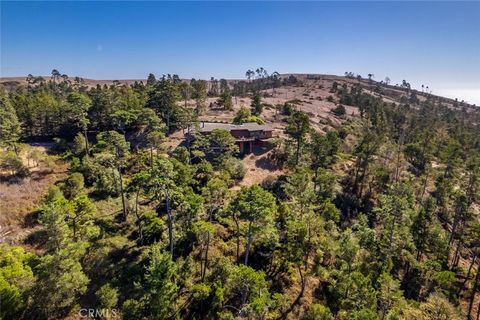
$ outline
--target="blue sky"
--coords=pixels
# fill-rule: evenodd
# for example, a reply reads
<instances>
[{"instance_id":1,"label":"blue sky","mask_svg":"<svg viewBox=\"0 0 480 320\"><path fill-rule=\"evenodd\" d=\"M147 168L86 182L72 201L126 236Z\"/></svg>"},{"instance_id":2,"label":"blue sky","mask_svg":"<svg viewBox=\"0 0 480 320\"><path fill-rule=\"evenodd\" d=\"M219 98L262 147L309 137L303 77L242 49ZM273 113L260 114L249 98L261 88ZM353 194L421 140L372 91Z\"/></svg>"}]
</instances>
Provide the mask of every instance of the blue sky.
<instances>
[{"instance_id":1,"label":"blue sky","mask_svg":"<svg viewBox=\"0 0 480 320\"><path fill-rule=\"evenodd\" d=\"M54 67L66 74L98 79L145 78L149 71L157 75L175 73L186 78L242 78L247 69L262 66L269 71L307 73L323 73L340 74L350 71L364 75L372 72L378 81L389 76L394 84L406 79L414 86L429 85L434 93L443 94L480 104L480 2L147 2L9 2L1 1L0 71L2 76L47 75Z\"/></svg>"}]
</instances>

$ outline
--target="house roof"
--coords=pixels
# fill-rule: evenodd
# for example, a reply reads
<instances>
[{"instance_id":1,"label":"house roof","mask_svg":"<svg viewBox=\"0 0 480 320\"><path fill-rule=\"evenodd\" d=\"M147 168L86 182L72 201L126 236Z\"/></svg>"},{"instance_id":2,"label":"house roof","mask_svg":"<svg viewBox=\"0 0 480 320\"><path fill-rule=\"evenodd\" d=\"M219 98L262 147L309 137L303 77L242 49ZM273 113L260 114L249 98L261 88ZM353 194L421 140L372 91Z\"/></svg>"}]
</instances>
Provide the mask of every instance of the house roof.
<instances>
[{"instance_id":1,"label":"house roof","mask_svg":"<svg viewBox=\"0 0 480 320\"><path fill-rule=\"evenodd\" d=\"M223 129L228 131L237 130L260 131L272 131L273 129L268 125L261 125L257 123L253 122L246 123L238 125L234 124L223 123L207 122L202 122L199 126L199 132L211 132L216 129Z\"/></svg>"}]
</instances>

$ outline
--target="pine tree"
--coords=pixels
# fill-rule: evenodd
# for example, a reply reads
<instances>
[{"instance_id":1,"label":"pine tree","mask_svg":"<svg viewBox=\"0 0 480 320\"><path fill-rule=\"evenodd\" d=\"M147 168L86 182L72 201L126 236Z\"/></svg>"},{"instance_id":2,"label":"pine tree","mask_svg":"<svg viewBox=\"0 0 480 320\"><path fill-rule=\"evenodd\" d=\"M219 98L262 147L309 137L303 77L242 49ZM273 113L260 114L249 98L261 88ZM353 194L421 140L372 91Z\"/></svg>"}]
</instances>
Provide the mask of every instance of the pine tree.
<instances>
[{"instance_id":1,"label":"pine tree","mask_svg":"<svg viewBox=\"0 0 480 320\"><path fill-rule=\"evenodd\" d=\"M288 125L285 129L285 133L292 137L296 142L295 160L295 164L298 165L300 158L300 154L303 143L306 136L311 130L310 125L310 120L308 116L304 113L299 111L295 111L287 120Z\"/></svg>"},{"instance_id":2,"label":"pine tree","mask_svg":"<svg viewBox=\"0 0 480 320\"><path fill-rule=\"evenodd\" d=\"M0 90L0 145L14 150L15 154L19 155L18 154L17 144L20 139L22 131L16 112L11 103L6 93Z\"/></svg>"}]
</instances>

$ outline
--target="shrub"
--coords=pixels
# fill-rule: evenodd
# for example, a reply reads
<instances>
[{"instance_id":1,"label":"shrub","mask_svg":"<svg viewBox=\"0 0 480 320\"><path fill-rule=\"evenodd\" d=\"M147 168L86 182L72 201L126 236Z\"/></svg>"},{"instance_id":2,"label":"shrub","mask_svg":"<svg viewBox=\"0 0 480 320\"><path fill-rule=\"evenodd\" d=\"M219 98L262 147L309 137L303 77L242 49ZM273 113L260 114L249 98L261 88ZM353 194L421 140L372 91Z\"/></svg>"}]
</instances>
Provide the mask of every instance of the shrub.
<instances>
[{"instance_id":1,"label":"shrub","mask_svg":"<svg viewBox=\"0 0 480 320\"><path fill-rule=\"evenodd\" d=\"M323 305L319 304L311 304L308 310L302 318L304 320L333 320L334 318L329 308Z\"/></svg>"},{"instance_id":2,"label":"shrub","mask_svg":"<svg viewBox=\"0 0 480 320\"><path fill-rule=\"evenodd\" d=\"M117 196L118 192L117 188L116 181L118 181L119 177L118 171L114 170L113 171L109 170L104 170L99 173L98 178L94 185L95 185L95 190L98 195L104 197L113 196Z\"/></svg>"},{"instance_id":3,"label":"shrub","mask_svg":"<svg viewBox=\"0 0 480 320\"><path fill-rule=\"evenodd\" d=\"M251 113L250 109L246 108L245 106L241 106L239 110L237 112L233 120L233 123L236 124L241 124L245 122L247 118L251 117Z\"/></svg>"},{"instance_id":4,"label":"shrub","mask_svg":"<svg viewBox=\"0 0 480 320\"><path fill-rule=\"evenodd\" d=\"M281 115L290 116L293 112L294 110L290 103L287 102L283 104L281 113L283 114Z\"/></svg>"},{"instance_id":5,"label":"shrub","mask_svg":"<svg viewBox=\"0 0 480 320\"><path fill-rule=\"evenodd\" d=\"M254 122L258 124L265 124L265 121L261 118L257 116L252 116L248 118L247 117L246 122Z\"/></svg>"},{"instance_id":6,"label":"shrub","mask_svg":"<svg viewBox=\"0 0 480 320\"><path fill-rule=\"evenodd\" d=\"M34 282L34 275L32 271L31 265L35 255L25 252L23 248L19 247L14 247L7 244L0 244L0 319L20 319L22 312L26 306L27 302L27 293Z\"/></svg>"},{"instance_id":7,"label":"shrub","mask_svg":"<svg viewBox=\"0 0 480 320\"><path fill-rule=\"evenodd\" d=\"M32 160L34 165L37 166L38 166L40 161L43 159L43 155L41 151L37 148L30 148L30 149L27 154L27 158L29 162L29 166L30 164L30 160Z\"/></svg>"},{"instance_id":8,"label":"shrub","mask_svg":"<svg viewBox=\"0 0 480 320\"><path fill-rule=\"evenodd\" d=\"M252 98L251 105L252 113L257 116L261 114L263 110L263 106L264 107L261 101L261 97L259 93L256 93Z\"/></svg>"},{"instance_id":9,"label":"shrub","mask_svg":"<svg viewBox=\"0 0 480 320\"><path fill-rule=\"evenodd\" d=\"M65 182L63 186L63 190L64 196L68 199L72 199L76 197L82 193L84 188L84 178L82 174L78 172L73 172L70 176Z\"/></svg>"},{"instance_id":10,"label":"shrub","mask_svg":"<svg viewBox=\"0 0 480 320\"><path fill-rule=\"evenodd\" d=\"M173 158L174 158L181 162L181 163L188 164L190 160L190 156L189 152L187 148L183 146L178 146L173 152L172 154Z\"/></svg>"},{"instance_id":11,"label":"shrub","mask_svg":"<svg viewBox=\"0 0 480 320\"><path fill-rule=\"evenodd\" d=\"M342 127L338 129L338 134L340 139L343 140L347 137L348 133L348 131L343 127Z\"/></svg>"},{"instance_id":12,"label":"shrub","mask_svg":"<svg viewBox=\"0 0 480 320\"><path fill-rule=\"evenodd\" d=\"M237 112L233 121L234 124L241 124L249 122L254 122L260 124L264 124L265 122L263 119L258 116L252 115L250 110L246 107L242 106Z\"/></svg>"},{"instance_id":13,"label":"shrub","mask_svg":"<svg viewBox=\"0 0 480 320\"><path fill-rule=\"evenodd\" d=\"M260 185L266 190L267 190L271 191L274 187L277 182L277 178L276 177L272 175L268 175L261 183Z\"/></svg>"},{"instance_id":14,"label":"shrub","mask_svg":"<svg viewBox=\"0 0 480 320\"><path fill-rule=\"evenodd\" d=\"M105 309L111 309L115 307L117 305L118 301L118 291L115 287L114 289L110 284L105 284L97 290L95 294L97 298L99 305L100 308Z\"/></svg>"},{"instance_id":15,"label":"shrub","mask_svg":"<svg viewBox=\"0 0 480 320\"><path fill-rule=\"evenodd\" d=\"M138 319L143 318L143 310L145 307L143 302L137 300L131 299L127 299L123 304L122 313L123 319L128 320L134 320Z\"/></svg>"},{"instance_id":16,"label":"shrub","mask_svg":"<svg viewBox=\"0 0 480 320\"><path fill-rule=\"evenodd\" d=\"M78 133L75 137L73 143L72 151L76 156L83 155L86 151L86 141L84 135L83 135L80 133Z\"/></svg>"},{"instance_id":17,"label":"shrub","mask_svg":"<svg viewBox=\"0 0 480 320\"><path fill-rule=\"evenodd\" d=\"M144 225L143 229L143 233L144 239L146 243L153 243L161 240L163 233L165 229L165 224L161 218L153 211L146 211L143 215L142 219Z\"/></svg>"},{"instance_id":18,"label":"shrub","mask_svg":"<svg viewBox=\"0 0 480 320\"><path fill-rule=\"evenodd\" d=\"M202 283L197 283L199 284L195 284L192 288L192 295L195 299L199 300L203 300L207 298L210 294L211 290L211 287L206 284Z\"/></svg>"},{"instance_id":19,"label":"shrub","mask_svg":"<svg viewBox=\"0 0 480 320\"><path fill-rule=\"evenodd\" d=\"M340 104L337 107L331 110L334 114L338 116L342 116L346 114L346 110L344 106Z\"/></svg>"},{"instance_id":20,"label":"shrub","mask_svg":"<svg viewBox=\"0 0 480 320\"><path fill-rule=\"evenodd\" d=\"M19 178L23 178L28 177L30 173L27 167L23 163L20 157L16 155L12 150L3 154L0 159L0 170L8 172L12 176Z\"/></svg>"},{"instance_id":21,"label":"shrub","mask_svg":"<svg viewBox=\"0 0 480 320\"><path fill-rule=\"evenodd\" d=\"M231 94L229 92L225 92L221 94L219 99L217 99L217 104L221 105L224 109L229 110L233 110L233 103Z\"/></svg>"},{"instance_id":22,"label":"shrub","mask_svg":"<svg viewBox=\"0 0 480 320\"><path fill-rule=\"evenodd\" d=\"M221 164L221 168L227 172L228 172L231 178L238 181L243 179L245 175L247 170L242 162L238 159L232 157L228 157L223 160Z\"/></svg>"}]
</instances>

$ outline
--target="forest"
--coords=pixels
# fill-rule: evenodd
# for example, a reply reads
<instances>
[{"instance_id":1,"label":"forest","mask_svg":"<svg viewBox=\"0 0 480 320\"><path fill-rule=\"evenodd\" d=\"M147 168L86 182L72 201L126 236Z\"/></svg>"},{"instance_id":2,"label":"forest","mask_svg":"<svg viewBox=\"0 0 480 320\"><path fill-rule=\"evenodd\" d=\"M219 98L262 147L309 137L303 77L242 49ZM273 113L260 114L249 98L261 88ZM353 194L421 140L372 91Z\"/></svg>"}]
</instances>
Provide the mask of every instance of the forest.
<instances>
[{"instance_id":1,"label":"forest","mask_svg":"<svg viewBox=\"0 0 480 320\"><path fill-rule=\"evenodd\" d=\"M54 69L50 77L27 76L25 83L3 83L0 89L0 184L21 185L33 180L32 164L47 163L52 169L62 163L66 168L63 177L46 188L38 205L27 214L30 231L21 241L0 242L0 319L253 319L354 320L480 320L480 108L412 89L406 80L398 86L349 73L324 83L312 76L283 75L260 68L247 71L245 80L185 80L176 75L150 76L144 81L90 85L80 78L71 78ZM254 183L241 182L249 170L235 140L228 130L218 129L206 136L198 129L207 114L227 113L230 123L243 124L252 122L274 126L277 135L269 143L269 158L281 172ZM321 88L328 90L328 97L321 100L334 106L320 128L312 122L316 117L299 107L308 94L287 97L283 103L266 103L289 88ZM45 143L49 148L41 155L31 146ZM12 209L1 204L0 215L8 215ZM181 141L172 147L175 134Z\"/></svg>"}]
</instances>

